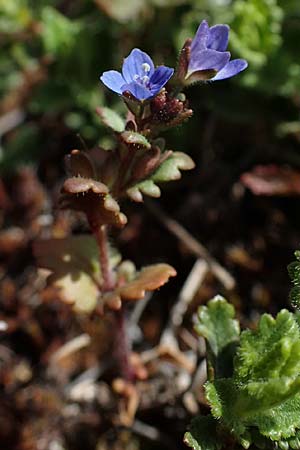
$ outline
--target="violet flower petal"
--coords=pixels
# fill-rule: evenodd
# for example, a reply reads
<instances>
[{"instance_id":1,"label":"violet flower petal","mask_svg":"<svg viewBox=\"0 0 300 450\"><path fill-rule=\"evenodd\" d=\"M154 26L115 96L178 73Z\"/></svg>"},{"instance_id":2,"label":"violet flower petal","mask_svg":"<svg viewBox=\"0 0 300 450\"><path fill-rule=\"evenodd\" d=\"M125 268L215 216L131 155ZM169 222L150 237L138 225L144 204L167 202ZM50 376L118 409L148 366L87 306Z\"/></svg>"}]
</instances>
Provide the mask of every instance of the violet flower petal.
<instances>
[{"instance_id":1,"label":"violet flower petal","mask_svg":"<svg viewBox=\"0 0 300 450\"><path fill-rule=\"evenodd\" d=\"M103 73L100 79L104 85L113 91L119 94L123 93L122 92L122 85L123 87L125 81L122 76L119 72L114 70L110 70Z\"/></svg>"},{"instance_id":2,"label":"violet flower petal","mask_svg":"<svg viewBox=\"0 0 300 450\"><path fill-rule=\"evenodd\" d=\"M145 76L151 77L154 71L154 66L152 60L148 54L136 48L131 51L128 57L124 59L122 70L122 73L126 83L130 83L135 80L136 75L141 78ZM145 65L148 65L149 69L145 71Z\"/></svg>"},{"instance_id":3,"label":"violet flower petal","mask_svg":"<svg viewBox=\"0 0 300 450\"><path fill-rule=\"evenodd\" d=\"M211 80L212 81L216 81L226 79L232 77L236 75L247 68L248 64L246 60L240 59L236 59L227 63L225 67L216 74Z\"/></svg>"},{"instance_id":4,"label":"violet flower petal","mask_svg":"<svg viewBox=\"0 0 300 450\"><path fill-rule=\"evenodd\" d=\"M222 52L226 50L228 45L229 35L229 31L230 29L228 25L222 24L220 25L216 25L209 28L207 44L207 48L210 49L216 50Z\"/></svg>"},{"instance_id":5,"label":"violet flower petal","mask_svg":"<svg viewBox=\"0 0 300 450\"><path fill-rule=\"evenodd\" d=\"M206 20L203 20L199 26L191 44L191 54L193 54L193 52L196 52L207 49L207 42L209 30L209 28L208 24Z\"/></svg>"},{"instance_id":6,"label":"violet flower petal","mask_svg":"<svg viewBox=\"0 0 300 450\"><path fill-rule=\"evenodd\" d=\"M191 57L188 68L188 72L192 72L204 70L213 70L220 71L228 62L230 58L230 52L220 52L213 50L209 49L194 53L191 53Z\"/></svg>"},{"instance_id":7,"label":"violet flower petal","mask_svg":"<svg viewBox=\"0 0 300 450\"><path fill-rule=\"evenodd\" d=\"M134 81L130 82L132 83L124 84L122 87L122 93L126 92L124 91L129 91L136 99L141 101L152 97L153 95L149 88L146 87Z\"/></svg>"},{"instance_id":8,"label":"violet flower petal","mask_svg":"<svg viewBox=\"0 0 300 450\"><path fill-rule=\"evenodd\" d=\"M152 90L154 86L158 86L160 90L166 83L167 83L172 76L174 72L174 69L164 66L158 66L153 73L149 81L151 90Z\"/></svg>"}]
</instances>

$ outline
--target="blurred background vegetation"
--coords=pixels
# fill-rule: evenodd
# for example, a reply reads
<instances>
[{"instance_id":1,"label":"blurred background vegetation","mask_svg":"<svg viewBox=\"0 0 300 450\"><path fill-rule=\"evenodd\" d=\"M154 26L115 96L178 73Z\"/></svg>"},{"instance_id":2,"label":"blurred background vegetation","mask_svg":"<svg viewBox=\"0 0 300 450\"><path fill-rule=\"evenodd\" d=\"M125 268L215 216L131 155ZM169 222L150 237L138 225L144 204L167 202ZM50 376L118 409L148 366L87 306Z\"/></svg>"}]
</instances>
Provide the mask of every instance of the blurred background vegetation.
<instances>
[{"instance_id":1,"label":"blurred background vegetation","mask_svg":"<svg viewBox=\"0 0 300 450\"><path fill-rule=\"evenodd\" d=\"M79 0L0 0L0 132L1 140L0 169L5 172L25 163L34 163L52 155L53 160L72 147L81 145L77 137L78 132L87 144L111 145L94 112L96 106L105 104L123 110L121 101L99 84L99 75L105 70L119 68L123 57L127 56L132 47L139 47L150 53L157 64L162 63L174 66L179 51L185 38L193 36L200 21L205 18L212 24L227 23L231 26L230 49L234 56L248 59L249 69L242 75L224 83L209 84L202 88L194 87L190 89L191 105L197 114L190 124L175 131L172 135L176 141L200 161L209 159L212 155L207 155L199 142L211 113L227 126L233 121L252 126L247 141L236 139L240 129L227 131L222 139L234 143L224 159L239 158L255 140L255 135L263 130L269 136L261 141L300 135L299 116L300 59L299 54L300 28L300 5L298 0ZM298 151L272 153L272 159L300 164ZM257 159L265 159L267 155L263 152Z\"/></svg>"}]
</instances>

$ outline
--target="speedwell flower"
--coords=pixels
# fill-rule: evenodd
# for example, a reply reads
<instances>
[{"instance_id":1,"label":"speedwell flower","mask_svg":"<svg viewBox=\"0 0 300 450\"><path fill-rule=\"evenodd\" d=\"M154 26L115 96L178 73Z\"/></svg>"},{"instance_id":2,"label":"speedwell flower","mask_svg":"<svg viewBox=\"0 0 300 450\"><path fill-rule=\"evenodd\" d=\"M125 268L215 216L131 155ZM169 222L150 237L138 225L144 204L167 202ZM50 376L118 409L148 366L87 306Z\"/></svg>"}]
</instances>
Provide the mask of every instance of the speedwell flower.
<instances>
[{"instance_id":1,"label":"speedwell flower","mask_svg":"<svg viewBox=\"0 0 300 450\"><path fill-rule=\"evenodd\" d=\"M185 84L190 84L197 81L206 80L216 81L232 77L236 75L247 68L248 64L246 60L240 59L230 60L231 53L226 51L228 44L230 26L222 24L209 27L207 21L203 20L199 26L197 31L193 39L188 39L182 49L179 64L178 75L181 81Z\"/></svg>"},{"instance_id":2,"label":"speedwell flower","mask_svg":"<svg viewBox=\"0 0 300 450\"><path fill-rule=\"evenodd\" d=\"M139 101L147 100L157 95L162 88L168 81L174 73L174 69L162 65L155 68L152 60L149 55L136 48L131 51L128 57L124 59L122 70L122 73L114 70L107 71L103 73L100 79L108 88L117 93L122 95L124 92L128 91Z\"/></svg>"}]
</instances>

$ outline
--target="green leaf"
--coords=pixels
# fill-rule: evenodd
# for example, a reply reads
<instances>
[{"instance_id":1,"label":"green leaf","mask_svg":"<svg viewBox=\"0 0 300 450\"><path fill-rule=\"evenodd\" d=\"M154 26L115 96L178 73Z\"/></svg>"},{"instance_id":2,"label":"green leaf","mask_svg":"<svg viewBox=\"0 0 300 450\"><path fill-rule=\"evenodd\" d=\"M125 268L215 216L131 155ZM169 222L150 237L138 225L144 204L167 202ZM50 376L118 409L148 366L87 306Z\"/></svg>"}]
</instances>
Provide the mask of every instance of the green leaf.
<instances>
[{"instance_id":1,"label":"green leaf","mask_svg":"<svg viewBox=\"0 0 300 450\"><path fill-rule=\"evenodd\" d=\"M191 423L189 432L186 432L184 436L184 443L188 446L195 450L217 450L222 447L222 443L217 434L217 421L213 417L209 415L210 416L199 416L193 419Z\"/></svg>"},{"instance_id":2,"label":"green leaf","mask_svg":"<svg viewBox=\"0 0 300 450\"><path fill-rule=\"evenodd\" d=\"M93 237L83 235L81 236L72 236L61 239L54 238L36 241L34 247L34 253L39 266L52 272L48 279L48 283L55 287L59 290L61 297L65 302L73 304L76 311L88 313L92 312L97 303L99 295L99 286L102 281L99 263L99 253L96 241ZM111 249L110 259L112 266L116 266L120 260L119 254L114 250Z\"/></svg>"},{"instance_id":3,"label":"green leaf","mask_svg":"<svg viewBox=\"0 0 300 450\"><path fill-rule=\"evenodd\" d=\"M77 43L77 37L82 27L78 21L68 19L65 15L61 14L58 10L50 6L45 6L42 11L41 17L43 25L42 32L42 40L46 51L53 55L63 57L70 53L75 47Z\"/></svg>"},{"instance_id":4,"label":"green leaf","mask_svg":"<svg viewBox=\"0 0 300 450\"><path fill-rule=\"evenodd\" d=\"M235 376L238 381L268 379L277 378L281 376L297 376L300 366L300 360L297 359L300 354L300 336L299 327L295 319L294 315L286 310L283 310L278 314L276 319L266 313L261 317L257 331L248 330L241 333L241 339L235 363Z\"/></svg>"},{"instance_id":5,"label":"green leaf","mask_svg":"<svg viewBox=\"0 0 300 450\"><path fill-rule=\"evenodd\" d=\"M202 336L207 340L212 359L212 363L214 370L215 377L224 377L232 375L233 361L233 357L239 338L240 330L238 321L234 319L235 312L233 306L227 303L225 299L217 295L215 298L208 302L208 305L200 307L198 311L198 320L195 327L198 334Z\"/></svg>"},{"instance_id":6,"label":"green leaf","mask_svg":"<svg viewBox=\"0 0 300 450\"><path fill-rule=\"evenodd\" d=\"M143 201L143 194L156 198L160 197L161 193L160 188L150 179L137 184L131 188L127 190L127 195L133 200L139 202Z\"/></svg>"},{"instance_id":7,"label":"green leaf","mask_svg":"<svg viewBox=\"0 0 300 450\"><path fill-rule=\"evenodd\" d=\"M194 167L194 164L191 158L187 155L183 153L177 152L172 152L171 156L166 159L159 167L150 177L150 179L141 182L133 186L127 190L127 195L133 200L137 202L143 201L143 194L156 198L160 197L161 193L159 186L155 183L169 181L179 179L181 176L180 170L188 170Z\"/></svg>"},{"instance_id":8,"label":"green leaf","mask_svg":"<svg viewBox=\"0 0 300 450\"><path fill-rule=\"evenodd\" d=\"M300 251L296 251L295 253L296 261L293 262L288 265L288 272L292 282L294 286L291 290L289 295L291 303L294 308L300 308Z\"/></svg>"},{"instance_id":9,"label":"green leaf","mask_svg":"<svg viewBox=\"0 0 300 450\"><path fill-rule=\"evenodd\" d=\"M234 362L234 368L233 377L220 379L207 383L205 387L207 400L211 406L211 410L214 417L220 419L224 424L235 436L238 441L247 448L253 440L251 433L252 429L257 430L263 436L276 441L293 437L300 426L300 330L296 316L286 310L282 310L275 319L266 314L261 317L257 330L248 330L241 333L240 342Z\"/></svg>"},{"instance_id":10,"label":"green leaf","mask_svg":"<svg viewBox=\"0 0 300 450\"><path fill-rule=\"evenodd\" d=\"M124 131L121 136L123 140L126 144L131 145L137 148L141 148L150 149L151 145L149 141L147 140L145 136L137 132L131 131Z\"/></svg>"},{"instance_id":11,"label":"green leaf","mask_svg":"<svg viewBox=\"0 0 300 450\"><path fill-rule=\"evenodd\" d=\"M180 170L189 170L194 169L195 165L193 161L187 154L180 152L173 152L170 157L166 159L154 173L151 178L155 183L176 180L181 178Z\"/></svg>"},{"instance_id":12,"label":"green leaf","mask_svg":"<svg viewBox=\"0 0 300 450\"><path fill-rule=\"evenodd\" d=\"M109 108L105 107L98 107L97 109L97 113L100 117L104 125L116 132L118 133L122 133L125 129L125 122L120 115L113 110Z\"/></svg>"}]
</instances>

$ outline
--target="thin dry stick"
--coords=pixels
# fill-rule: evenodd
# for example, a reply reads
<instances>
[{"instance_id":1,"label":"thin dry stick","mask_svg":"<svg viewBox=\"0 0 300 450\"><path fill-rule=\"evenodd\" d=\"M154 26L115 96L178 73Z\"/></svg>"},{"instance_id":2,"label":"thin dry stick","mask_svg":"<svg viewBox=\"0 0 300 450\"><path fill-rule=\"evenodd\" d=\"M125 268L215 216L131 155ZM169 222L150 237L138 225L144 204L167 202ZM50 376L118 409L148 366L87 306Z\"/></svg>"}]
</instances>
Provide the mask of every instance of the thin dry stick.
<instances>
[{"instance_id":1,"label":"thin dry stick","mask_svg":"<svg viewBox=\"0 0 300 450\"><path fill-rule=\"evenodd\" d=\"M145 423L138 420L135 420L131 427L132 431L137 434L146 438L151 441L156 442L163 444L166 448L174 450L174 442L170 439L168 435L162 432L158 429L154 427L151 425Z\"/></svg>"},{"instance_id":2,"label":"thin dry stick","mask_svg":"<svg viewBox=\"0 0 300 450\"><path fill-rule=\"evenodd\" d=\"M161 337L160 342L162 343L173 342L174 345L176 340L175 336L175 332L181 324L184 316L190 303L194 297L199 288L203 281L207 273L208 269L208 264L202 259L198 259L195 263L180 292L178 299L171 310L170 315L170 319L168 324Z\"/></svg>"},{"instance_id":3,"label":"thin dry stick","mask_svg":"<svg viewBox=\"0 0 300 450\"><path fill-rule=\"evenodd\" d=\"M180 240L181 240L190 251L198 257L203 258L207 263L210 269L227 290L232 290L235 286L235 281L231 274L223 267L219 263L200 242L195 239L183 226L169 216L158 206L154 202L147 200L146 205L153 215L173 234Z\"/></svg>"},{"instance_id":4,"label":"thin dry stick","mask_svg":"<svg viewBox=\"0 0 300 450\"><path fill-rule=\"evenodd\" d=\"M63 359L70 356L71 354L79 351L84 348L89 346L91 342L91 339L89 335L85 333L84 333L67 342L63 345L51 356L50 362L51 366L53 363L54 365L58 363Z\"/></svg>"}]
</instances>

